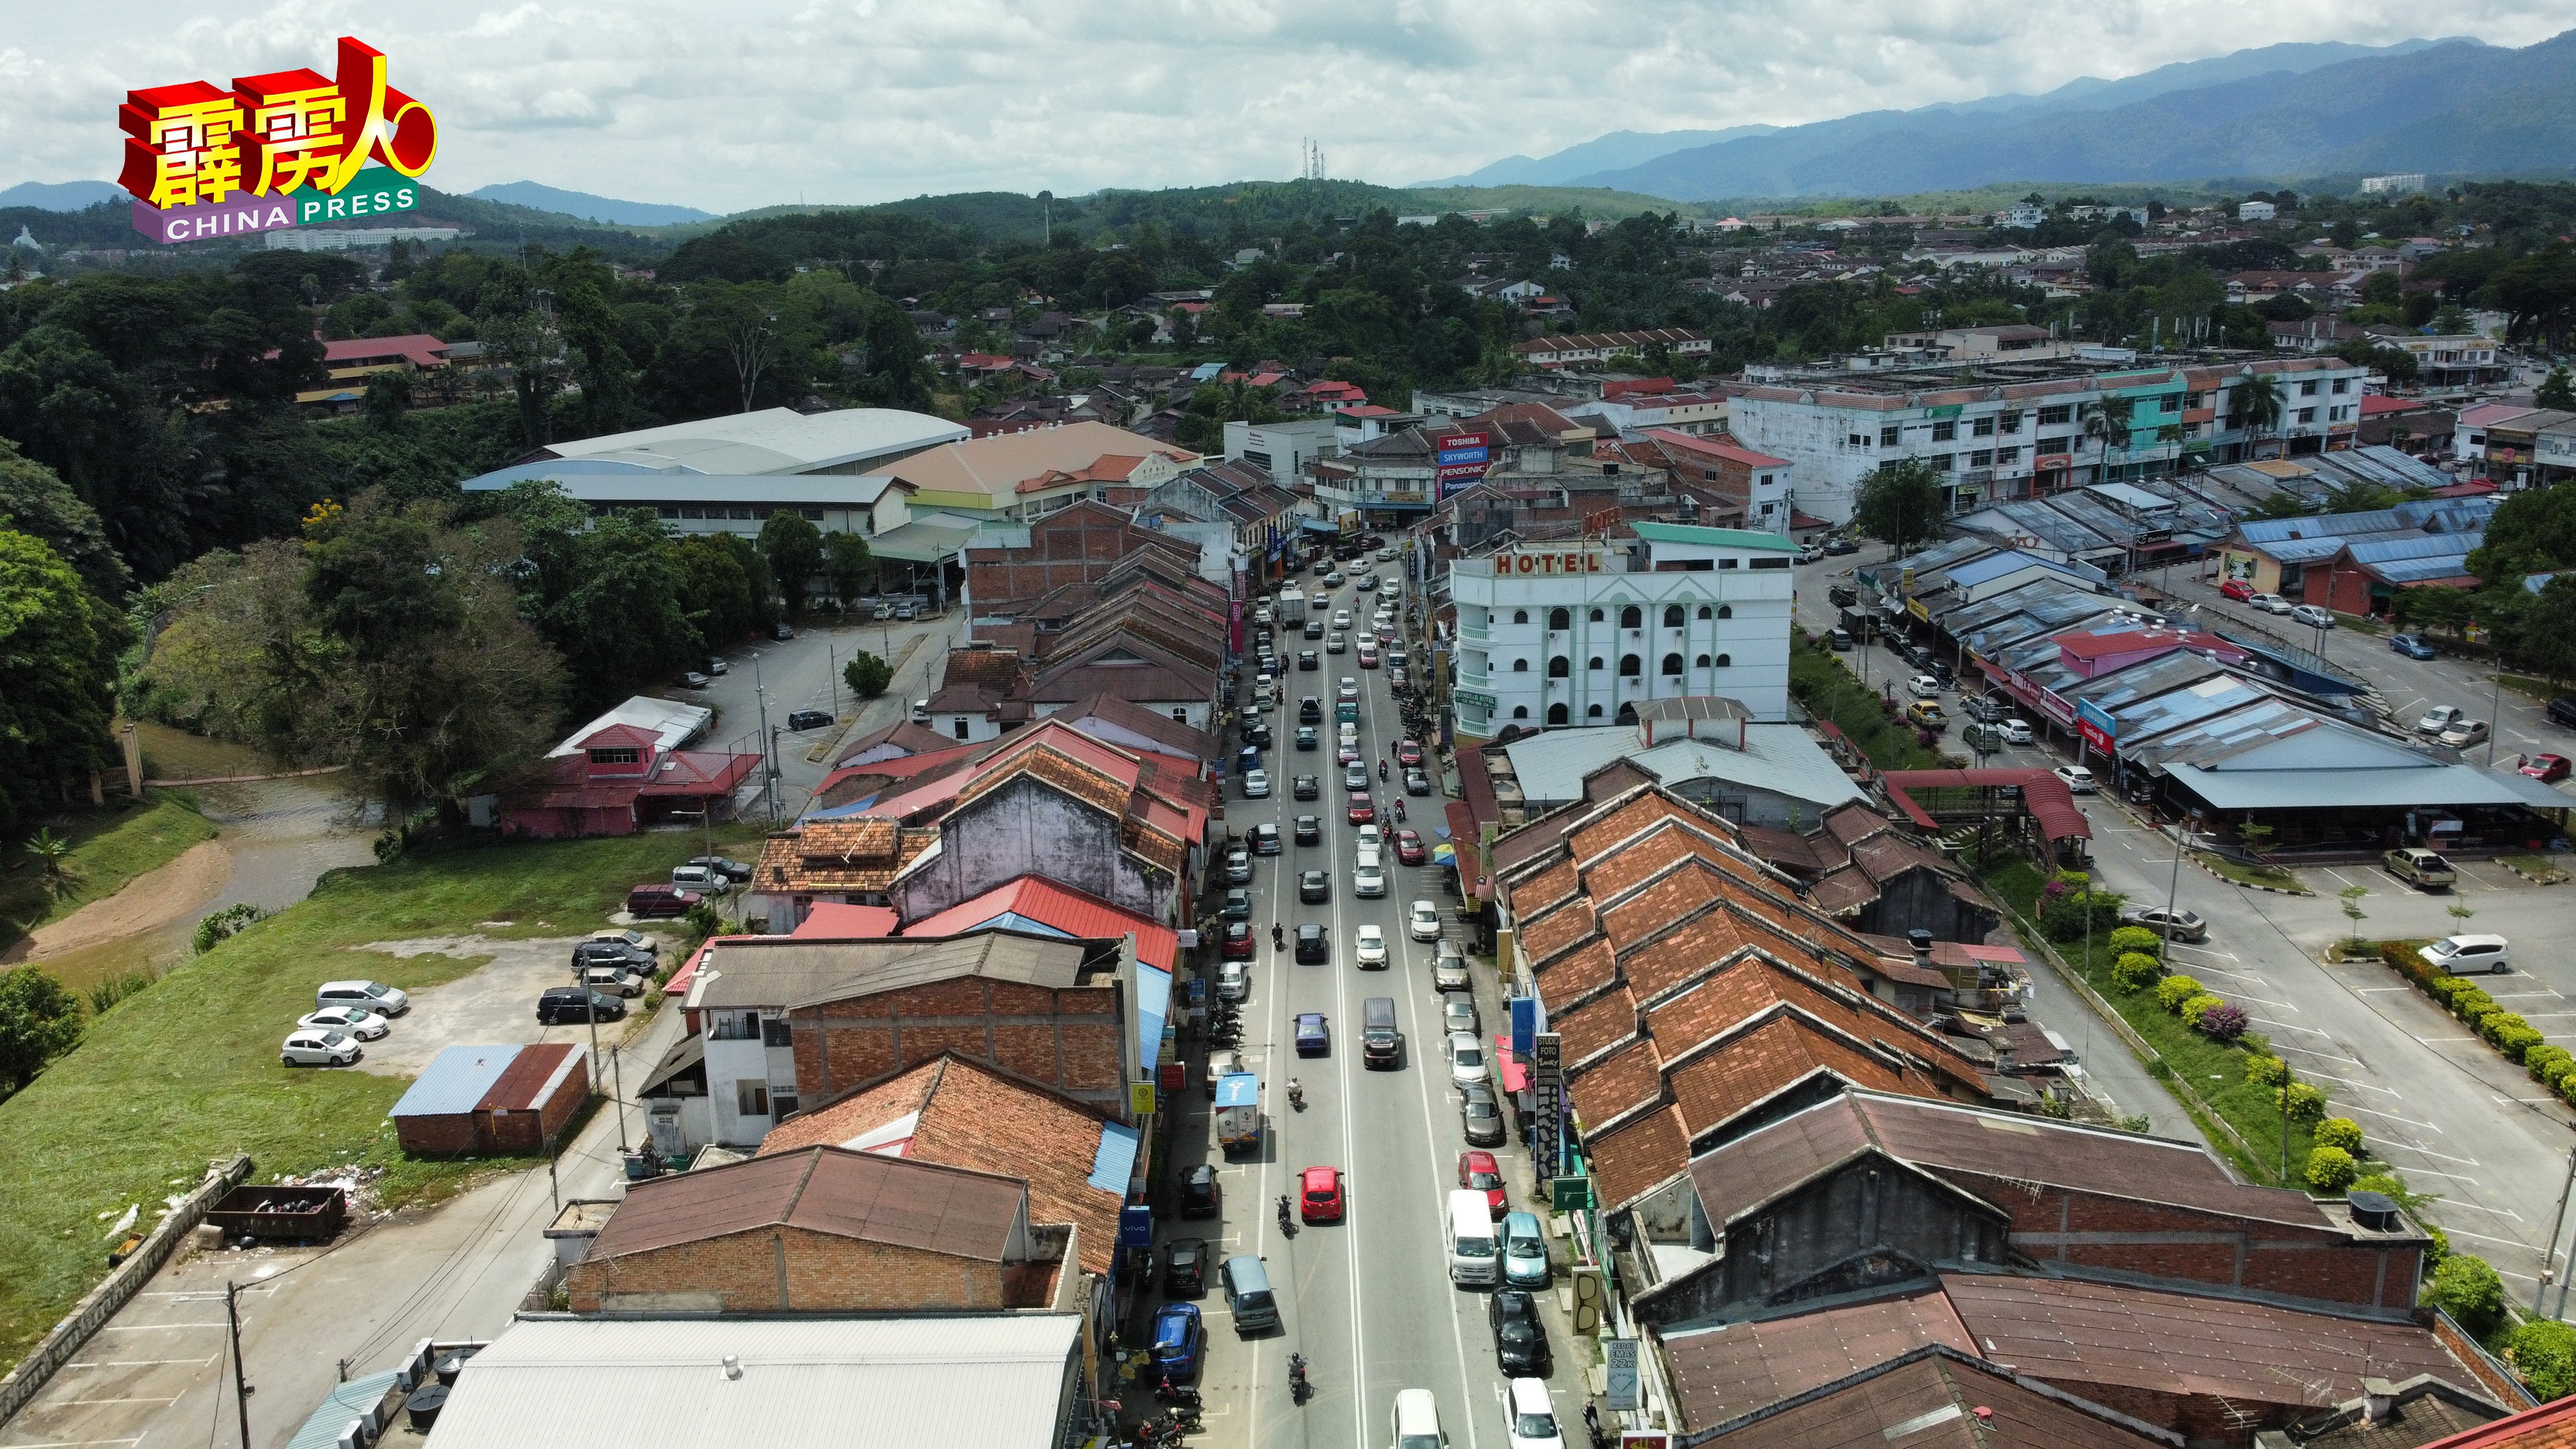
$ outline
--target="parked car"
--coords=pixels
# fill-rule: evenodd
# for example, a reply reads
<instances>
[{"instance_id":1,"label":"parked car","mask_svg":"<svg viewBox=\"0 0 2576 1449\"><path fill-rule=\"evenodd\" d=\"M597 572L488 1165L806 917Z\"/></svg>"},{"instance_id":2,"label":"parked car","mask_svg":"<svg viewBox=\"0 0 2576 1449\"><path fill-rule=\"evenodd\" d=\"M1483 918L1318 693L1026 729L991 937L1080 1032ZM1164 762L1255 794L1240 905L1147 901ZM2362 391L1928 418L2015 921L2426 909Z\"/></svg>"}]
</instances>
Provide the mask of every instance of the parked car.
<instances>
[{"instance_id":1,"label":"parked car","mask_svg":"<svg viewBox=\"0 0 2576 1449\"><path fill-rule=\"evenodd\" d=\"M2092 794L2098 791L2098 782L2088 767L2077 765L2060 765L2051 772L2074 794Z\"/></svg>"},{"instance_id":2,"label":"parked car","mask_svg":"<svg viewBox=\"0 0 2576 1449\"><path fill-rule=\"evenodd\" d=\"M377 1040L389 1034L391 1024L385 1017L367 1009L351 1006L323 1008L299 1018L296 1025L303 1029L340 1032L363 1042Z\"/></svg>"},{"instance_id":3,"label":"parked car","mask_svg":"<svg viewBox=\"0 0 2576 1449\"><path fill-rule=\"evenodd\" d=\"M354 1064L362 1058L363 1050L355 1038L338 1030L323 1028L298 1028L285 1039L281 1048L281 1063L286 1066L337 1066Z\"/></svg>"},{"instance_id":4,"label":"parked car","mask_svg":"<svg viewBox=\"0 0 2576 1449\"><path fill-rule=\"evenodd\" d=\"M1383 968L1389 964L1388 952L1382 928L1372 922L1357 927L1355 945L1356 963L1361 968Z\"/></svg>"},{"instance_id":5,"label":"parked car","mask_svg":"<svg viewBox=\"0 0 2576 1449\"><path fill-rule=\"evenodd\" d=\"M1330 901L1330 873L1319 869L1302 872L1299 881L1299 901L1309 905Z\"/></svg>"},{"instance_id":6,"label":"parked car","mask_svg":"<svg viewBox=\"0 0 2576 1449\"><path fill-rule=\"evenodd\" d=\"M1221 943L1221 957L1239 959L1253 957L1257 951L1257 943L1250 923L1243 921L1223 923Z\"/></svg>"},{"instance_id":7,"label":"parked car","mask_svg":"<svg viewBox=\"0 0 2576 1449\"><path fill-rule=\"evenodd\" d=\"M1301 1056L1324 1055L1329 1054L1330 1040L1327 1020L1323 1013L1300 1013L1295 1016L1293 1037L1296 1053Z\"/></svg>"},{"instance_id":8,"label":"parked car","mask_svg":"<svg viewBox=\"0 0 2576 1449\"><path fill-rule=\"evenodd\" d=\"M691 908L703 901L704 896L697 892L658 882L638 885L630 890L626 904L628 914L639 919L666 918L675 919L686 915Z\"/></svg>"},{"instance_id":9,"label":"parked car","mask_svg":"<svg viewBox=\"0 0 2576 1449\"><path fill-rule=\"evenodd\" d=\"M1489 1076L1484 1047L1481 1038L1460 1033L1448 1038L1447 1046L1453 1084L1463 1087L1486 1082Z\"/></svg>"},{"instance_id":10,"label":"parked car","mask_svg":"<svg viewBox=\"0 0 2576 1449\"><path fill-rule=\"evenodd\" d=\"M2383 856L2383 868L2397 878L2408 881L2427 891L2447 889L2456 883L2456 872L2446 858L2431 849L2419 847L2407 847L2386 851Z\"/></svg>"},{"instance_id":11,"label":"parked car","mask_svg":"<svg viewBox=\"0 0 2576 1449\"><path fill-rule=\"evenodd\" d=\"M2438 737L2440 743L2456 748L2464 748L2485 742L2491 734L2490 724L2481 720L2462 720L2445 729Z\"/></svg>"},{"instance_id":12,"label":"parked car","mask_svg":"<svg viewBox=\"0 0 2576 1449\"><path fill-rule=\"evenodd\" d=\"M1500 1146L1506 1139L1506 1130L1492 1087L1480 1083L1462 1089L1461 1104L1462 1126L1466 1142L1480 1146Z\"/></svg>"},{"instance_id":13,"label":"parked car","mask_svg":"<svg viewBox=\"0 0 2576 1449\"><path fill-rule=\"evenodd\" d=\"M1248 884L1254 877L1254 859L1249 849L1240 843L1228 847L1224 858L1223 873L1225 881L1230 884Z\"/></svg>"},{"instance_id":14,"label":"parked car","mask_svg":"<svg viewBox=\"0 0 2576 1449\"><path fill-rule=\"evenodd\" d=\"M1489 1300L1489 1316L1499 1365L1507 1376L1545 1378L1549 1371L1549 1347L1533 1296L1526 1291L1506 1288L1496 1291Z\"/></svg>"},{"instance_id":15,"label":"parked car","mask_svg":"<svg viewBox=\"0 0 2576 1449\"><path fill-rule=\"evenodd\" d=\"M2290 614L2294 607L2288 600L2276 593L2256 593L2246 602L2256 611L2274 614Z\"/></svg>"},{"instance_id":16,"label":"parked car","mask_svg":"<svg viewBox=\"0 0 2576 1449\"><path fill-rule=\"evenodd\" d=\"M1471 996L1444 996L1440 1008L1442 1020L1441 1028L1444 1036L1460 1033L1475 1034L1479 1029L1479 1019L1475 1001Z\"/></svg>"},{"instance_id":17,"label":"parked car","mask_svg":"<svg viewBox=\"0 0 2576 1449\"><path fill-rule=\"evenodd\" d=\"M2022 746L2031 746L2035 740L2034 732L2028 722L2019 718L2009 718L2002 721L1995 727L2004 743Z\"/></svg>"},{"instance_id":18,"label":"parked car","mask_svg":"<svg viewBox=\"0 0 2576 1449\"><path fill-rule=\"evenodd\" d=\"M316 991L315 1007L318 1011L338 1007L355 1007L389 1018L402 1016L409 1011L408 995L400 989L369 980L343 980L323 983Z\"/></svg>"},{"instance_id":19,"label":"parked car","mask_svg":"<svg viewBox=\"0 0 2576 1449\"><path fill-rule=\"evenodd\" d=\"M574 945L570 969L577 980L585 970L602 967L632 971L649 975L657 969L658 963L656 958L621 942L587 940Z\"/></svg>"},{"instance_id":20,"label":"parked car","mask_svg":"<svg viewBox=\"0 0 2576 1449\"><path fill-rule=\"evenodd\" d=\"M2521 768L2521 773L2533 779L2548 783L2568 778L2571 771L2569 757L2552 752L2530 756Z\"/></svg>"},{"instance_id":21,"label":"parked car","mask_svg":"<svg viewBox=\"0 0 2576 1449\"><path fill-rule=\"evenodd\" d=\"M631 929L614 928L595 932L588 938L589 942L622 945L649 958L658 959L659 942L656 938Z\"/></svg>"},{"instance_id":22,"label":"parked car","mask_svg":"<svg viewBox=\"0 0 2576 1449\"><path fill-rule=\"evenodd\" d=\"M1338 1222L1344 1219L1346 1204L1342 1174L1338 1169L1328 1166L1311 1166L1300 1172L1299 1212L1305 1223Z\"/></svg>"},{"instance_id":23,"label":"parked car","mask_svg":"<svg viewBox=\"0 0 2576 1449\"><path fill-rule=\"evenodd\" d=\"M677 676L675 683L678 687L693 690L702 690L708 688L711 682L708 676L698 671L685 671Z\"/></svg>"},{"instance_id":24,"label":"parked car","mask_svg":"<svg viewBox=\"0 0 2576 1449\"><path fill-rule=\"evenodd\" d=\"M2312 628L2325 629L2335 627L2334 615L2326 608L2311 604L2300 604L2289 610L2289 617L2295 622Z\"/></svg>"},{"instance_id":25,"label":"parked car","mask_svg":"<svg viewBox=\"0 0 2576 1449\"><path fill-rule=\"evenodd\" d=\"M2459 934L2432 942L2419 950L2422 958L2439 972L2455 976L2471 974L2504 974L2511 970L2508 938L2491 934Z\"/></svg>"},{"instance_id":26,"label":"parked car","mask_svg":"<svg viewBox=\"0 0 2576 1449\"><path fill-rule=\"evenodd\" d=\"M748 883L754 875L754 868L752 864L716 855L701 855L690 858L688 865L707 869L716 872L726 880L737 883Z\"/></svg>"},{"instance_id":27,"label":"parked car","mask_svg":"<svg viewBox=\"0 0 2576 1449\"><path fill-rule=\"evenodd\" d=\"M1209 1249L1203 1239L1191 1236L1173 1239L1165 1246L1162 1273L1163 1291L1168 1295L1196 1295L1204 1291Z\"/></svg>"},{"instance_id":28,"label":"parked car","mask_svg":"<svg viewBox=\"0 0 2576 1449\"><path fill-rule=\"evenodd\" d=\"M1430 900L1414 900L1408 910L1407 926L1408 936L1417 941L1432 941L1440 938L1441 924L1437 906Z\"/></svg>"},{"instance_id":29,"label":"parked car","mask_svg":"<svg viewBox=\"0 0 2576 1449\"><path fill-rule=\"evenodd\" d=\"M643 995L653 987L652 977L628 966L612 965L595 965L583 969L578 975L578 984L603 993L629 998Z\"/></svg>"},{"instance_id":30,"label":"parked car","mask_svg":"<svg viewBox=\"0 0 2576 1449\"><path fill-rule=\"evenodd\" d=\"M1294 959L1299 964L1329 964L1329 946L1325 928L1318 923L1308 922L1299 924L1295 932Z\"/></svg>"},{"instance_id":31,"label":"parked car","mask_svg":"<svg viewBox=\"0 0 2576 1449\"><path fill-rule=\"evenodd\" d=\"M1226 1075L1240 1073L1246 1070L1241 1053L1235 1049L1217 1048L1210 1052L1205 1069L1204 1086L1205 1095L1212 1100L1217 1094L1217 1083Z\"/></svg>"},{"instance_id":32,"label":"parked car","mask_svg":"<svg viewBox=\"0 0 2576 1449\"><path fill-rule=\"evenodd\" d=\"M1515 1211L1506 1214L1503 1220L1502 1247L1504 1281L1507 1286L1535 1290L1544 1289L1550 1281L1552 1270L1550 1254L1536 1214Z\"/></svg>"},{"instance_id":33,"label":"parked car","mask_svg":"<svg viewBox=\"0 0 2576 1449\"><path fill-rule=\"evenodd\" d=\"M2429 708L2419 719L2414 728L2417 733L2436 736L2467 717L2464 710L2458 706L2440 705Z\"/></svg>"},{"instance_id":34,"label":"parked car","mask_svg":"<svg viewBox=\"0 0 2576 1449\"><path fill-rule=\"evenodd\" d=\"M1271 792L1271 785L1267 771L1260 769L1252 769L1244 773L1242 788L1245 799L1258 799L1267 798Z\"/></svg>"},{"instance_id":35,"label":"parked car","mask_svg":"<svg viewBox=\"0 0 2576 1449\"><path fill-rule=\"evenodd\" d=\"M1803 565L1819 561L1826 556L1821 545L1809 544L1799 548L1795 556L1796 562Z\"/></svg>"},{"instance_id":36,"label":"parked car","mask_svg":"<svg viewBox=\"0 0 2576 1449\"><path fill-rule=\"evenodd\" d=\"M2223 598L2241 602L2249 601L2254 598L2256 591L2249 581L2231 579L2221 583L2220 592Z\"/></svg>"},{"instance_id":37,"label":"parked car","mask_svg":"<svg viewBox=\"0 0 2576 1449\"><path fill-rule=\"evenodd\" d=\"M536 1006L536 1019L542 1024L549 1025L596 1021L613 1021L622 1019L628 1010L623 999L583 986L549 987L541 994Z\"/></svg>"},{"instance_id":38,"label":"parked car","mask_svg":"<svg viewBox=\"0 0 2576 1449\"><path fill-rule=\"evenodd\" d=\"M1918 728L1939 731L1945 730L1950 721L1938 703L1928 699L1917 699L1906 709L1906 718Z\"/></svg>"},{"instance_id":39,"label":"parked car","mask_svg":"<svg viewBox=\"0 0 2576 1449\"><path fill-rule=\"evenodd\" d=\"M1243 1003L1249 996L1249 966L1243 958L1221 960L1215 988L1216 997L1220 1002ZM1245 925L1248 932L1248 923L1236 923Z\"/></svg>"},{"instance_id":40,"label":"parked car","mask_svg":"<svg viewBox=\"0 0 2576 1449\"><path fill-rule=\"evenodd\" d=\"M1508 1212L1507 1194L1501 1171L1492 1153L1483 1149L1470 1149L1459 1153L1457 1160L1457 1179L1459 1188L1484 1192L1492 1216L1499 1219Z\"/></svg>"},{"instance_id":41,"label":"parked car","mask_svg":"<svg viewBox=\"0 0 2576 1449\"><path fill-rule=\"evenodd\" d=\"M1424 762L1424 751L1419 742L1408 737L1399 739L1395 748L1395 760L1397 764L1407 767L1421 766Z\"/></svg>"},{"instance_id":42,"label":"parked car","mask_svg":"<svg viewBox=\"0 0 2576 1449\"><path fill-rule=\"evenodd\" d=\"M672 868L670 882L674 887L712 895L723 894L733 889L734 880L722 871L710 866L694 864L686 864Z\"/></svg>"},{"instance_id":43,"label":"parked car","mask_svg":"<svg viewBox=\"0 0 2576 1449\"><path fill-rule=\"evenodd\" d=\"M1506 1449L1566 1449L1562 1429L1557 1420L1548 1385L1539 1378L1517 1377L1508 1380L1504 1402Z\"/></svg>"},{"instance_id":44,"label":"parked car","mask_svg":"<svg viewBox=\"0 0 2576 1449\"><path fill-rule=\"evenodd\" d=\"M2565 728L2576 729L2576 696L2558 696L2552 698L2545 708L2546 717L2552 724Z\"/></svg>"},{"instance_id":45,"label":"parked car","mask_svg":"<svg viewBox=\"0 0 2576 1449\"><path fill-rule=\"evenodd\" d=\"M1825 541L1824 552L1829 556L1844 556L1857 553L1859 545L1855 541L1847 537L1838 537Z\"/></svg>"},{"instance_id":46,"label":"parked car","mask_svg":"<svg viewBox=\"0 0 2576 1449\"><path fill-rule=\"evenodd\" d=\"M2170 940L2198 942L2207 940L2208 928L2206 920L2195 912L2185 909L2131 904L2123 906L2117 915L2120 925L2139 927L2157 932Z\"/></svg>"},{"instance_id":47,"label":"parked car","mask_svg":"<svg viewBox=\"0 0 2576 1449\"><path fill-rule=\"evenodd\" d=\"M2438 657L2435 648L2419 636L2409 633L2399 633L2391 635L2390 642L2391 650L2417 660L2431 660Z\"/></svg>"},{"instance_id":48,"label":"parked car","mask_svg":"<svg viewBox=\"0 0 2576 1449\"><path fill-rule=\"evenodd\" d=\"M1909 679L1909 688L1915 697L1937 699L1943 688L1941 680L1929 674L1918 674Z\"/></svg>"},{"instance_id":49,"label":"parked car","mask_svg":"<svg viewBox=\"0 0 2576 1449\"><path fill-rule=\"evenodd\" d=\"M1252 913L1252 901L1248 889L1234 886L1226 891L1218 914L1222 920L1248 920Z\"/></svg>"},{"instance_id":50,"label":"parked car","mask_svg":"<svg viewBox=\"0 0 2576 1449\"><path fill-rule=\"evenodd\" d=\"M1278 825L1273 822L1259 822L1247 828L1246 836L1255 855L1276 855L1282 852L1282 842Z\"/></svg>"},{"instance_id":51,"label":"parked car","mask_svg":"<svg viewBox=\"0 0 2576 1449\"><path fill-rule=\"evenodd\" d=\"M1396 856L1399 862L1406 865L1421 865L1427 860L1427 850L1419 833L1410 827L1396 829L1392 837Z\"/></svg>"},{"instance_id":52,"label":"parked car","mask_svg":"<svg viewBox=\"0 0 2576 1449\"><path fill-rule=\"evenodd\" d=\"M1205 1345L1205 1333L1201 1310L1194 1302L1166 1302L1155 1311L1151 1349L1152 1365L1161 1375L1176 1380L1186 1380L1194 1376L1199 1369Z\"/></svg>"}]
</instances>

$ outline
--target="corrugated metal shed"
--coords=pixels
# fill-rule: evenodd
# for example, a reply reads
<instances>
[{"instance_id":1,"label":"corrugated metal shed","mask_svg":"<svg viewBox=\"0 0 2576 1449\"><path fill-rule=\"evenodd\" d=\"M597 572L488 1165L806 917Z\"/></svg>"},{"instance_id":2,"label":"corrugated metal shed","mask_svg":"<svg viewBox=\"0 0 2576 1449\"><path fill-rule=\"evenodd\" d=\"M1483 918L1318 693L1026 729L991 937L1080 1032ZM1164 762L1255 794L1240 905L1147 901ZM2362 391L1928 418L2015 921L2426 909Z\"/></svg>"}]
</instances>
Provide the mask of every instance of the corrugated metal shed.
<instances>
[{"instance_id":1,"label":"corrugated metal shed","mask_svg":"<svg viewBox=\"0 0 2576 1449\"><path fill-rule=\"evenodd\" d=\"M2214 770L2186 764L2167 767L2175 780L2217 809L2374 808L2451 807L2520 804L2539 809L2566 809L2570 798L2526 776L2487 771L2468 764L2427 764L2414 768Z\"/></svg>"},{"instance_id":2,"label":"corrugated metal shed","mask_svg":"<svg viewBox=\"0 0 2576 1449\"><path fill-rule=\"evenodd\" d=\"M696 1320L525 1320L510 1326L460 1376L432 1436L438 1449L634 1449L641 1444L666 1449L912 1449L931 1435L943 1442L1007 1449L1052 1449L1072 1411L1080 1320L1069 1313L990 1316Z\"/></svg>"},{"instance_id":3,"label":"corrugated metal shed","mask_svg":"<svg viewBox=\"0 0 2576 1449\"><path fill-rule=\"evenodd\" d=\"M581 1049L570 1043L539 1043L522 1047L494 1083L473 1105L479 1110L519 1112L540 1110L567 1078L580 1058Z\"/></svg>"},{"instance_id":4,"label":"corrugated metal shed","mask_svg":"<svg viewBox=\"0 0 2576 1449\"><path fill-rule=\"evenodd\" d=\"M288 1440L285 1449L336 1449L343 1432L352 1424L367 1419L389 1390L402 1380L399 1370L388 1370L335 1384L296 1433Z\"/></svg>"},{"instance_id":5,"label":"corrugated metal shed","mask_svg":"<svg viewBox=\"0 0 2576 1449\"><path fill-rule=\"evenodd\" d=\"M500 1079L523 1048L514 1044L456 1045L443 1048L392 1109L391 1117L447 1115L471 1112Z\"/></svg>"},{"instance_id":6,"label":"corrugated metal shed","mask_svg":"<svg viewBox=\"0 0 2576 1449\"><path fill-rule=\"evenodd\" d=\"M1089 1182L1093 1187L1124 1194L1130 1186L1139 1145L1139 1134L1137 1129L1107 1122L1102 1129Z\"/></svg>"}]
</instances>

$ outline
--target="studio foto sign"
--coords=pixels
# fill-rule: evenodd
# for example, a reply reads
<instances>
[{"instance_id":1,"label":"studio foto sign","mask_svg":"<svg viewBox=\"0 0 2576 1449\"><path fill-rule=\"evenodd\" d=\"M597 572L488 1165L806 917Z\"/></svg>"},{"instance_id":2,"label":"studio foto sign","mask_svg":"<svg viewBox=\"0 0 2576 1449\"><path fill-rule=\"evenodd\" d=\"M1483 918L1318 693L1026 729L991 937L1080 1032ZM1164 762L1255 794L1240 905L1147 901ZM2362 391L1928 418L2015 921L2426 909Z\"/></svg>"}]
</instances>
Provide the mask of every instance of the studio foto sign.
<instances>
[{"instance_id":1,"label":"studio foto sign","mask_svg":"<svg viewBox=\"0 0 2576 1449\"><path fill-rule=\"evenodd\" d=\"M427 107L388 84L385 55L345 35L339 40L337 80L303 69L237 79L231 92L193 81L130 92L117 117L127 135L120 183L136 197L132 220L137 231L167 244L412 210L419 190L408 183L429 168L437 147L437 122Z\"/></svg>"}]
</instances>

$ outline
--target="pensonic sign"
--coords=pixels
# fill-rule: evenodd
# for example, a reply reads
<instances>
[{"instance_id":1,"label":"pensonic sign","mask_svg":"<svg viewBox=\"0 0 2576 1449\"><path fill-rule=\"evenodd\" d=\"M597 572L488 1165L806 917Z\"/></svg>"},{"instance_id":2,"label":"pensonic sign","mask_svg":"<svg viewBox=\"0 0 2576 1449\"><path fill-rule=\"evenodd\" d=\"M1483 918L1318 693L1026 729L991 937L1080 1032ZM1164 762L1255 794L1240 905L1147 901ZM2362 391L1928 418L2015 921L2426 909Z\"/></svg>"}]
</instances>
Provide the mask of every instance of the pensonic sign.
<instances>
[{"instance_id":1,"label":"pensonic sign","mask_svg":"<svg viewBox=\"0 0 2576 1449\"><path fill-rule=\"evenodd\" d=\"M336 80L302 69L236 79L230 92L199 80L129 92L117 115L126 136L121 184L135 196L135 229L165 244L409 210L417 204L419 188L405 184L428 169L438 147L436 119L424 105L388 84L385 55L352 37L339 39Z\"/></svg>"}]
</instances>

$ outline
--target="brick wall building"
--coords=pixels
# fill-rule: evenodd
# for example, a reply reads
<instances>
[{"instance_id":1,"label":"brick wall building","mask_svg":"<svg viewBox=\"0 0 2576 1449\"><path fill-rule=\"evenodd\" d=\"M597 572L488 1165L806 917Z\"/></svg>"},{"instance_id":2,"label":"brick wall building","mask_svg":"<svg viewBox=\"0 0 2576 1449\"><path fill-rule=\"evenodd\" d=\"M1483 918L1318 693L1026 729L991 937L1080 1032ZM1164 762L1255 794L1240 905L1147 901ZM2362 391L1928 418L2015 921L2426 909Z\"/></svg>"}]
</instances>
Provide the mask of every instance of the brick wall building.
<instances>
[{"instance_id":1,"label":"brick wall building","mask_svg":"<svg viewBox=\"0 0 2576 1449\"><path fill-rule=\"evenodd\" d=\"M1099 582L1122 559L1141 549L1166 553L1180 571L1195 573L1199 551L1196 546L1166 533L1138 526L1129 512L1104 503L1084 501L1029 523L1026 546L966 548L966 599L977 615L1014 601L1033 600L1061 587Z\"/></svg>"},{"instance_id":2,"label":"brick wall building","mask_svg":"<svg viewBox=\"0 0 2576 1449\"><path fill-rule=\"evenodd\" d=\"M1122 1104L1134 1033L1124 1008L1124 988L1115 972L1102 972L1076 985L972 975L797 1004L787 1009L800 1100L820 1101L952 1051L1109 1110Z\"/></svg>"}]
</instances>

